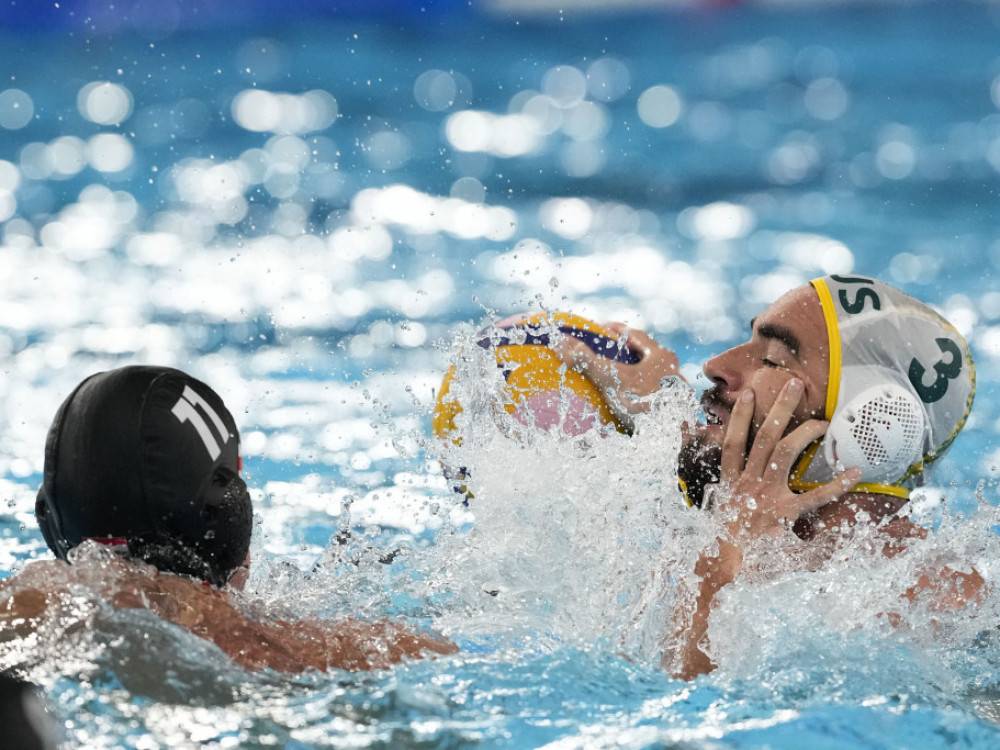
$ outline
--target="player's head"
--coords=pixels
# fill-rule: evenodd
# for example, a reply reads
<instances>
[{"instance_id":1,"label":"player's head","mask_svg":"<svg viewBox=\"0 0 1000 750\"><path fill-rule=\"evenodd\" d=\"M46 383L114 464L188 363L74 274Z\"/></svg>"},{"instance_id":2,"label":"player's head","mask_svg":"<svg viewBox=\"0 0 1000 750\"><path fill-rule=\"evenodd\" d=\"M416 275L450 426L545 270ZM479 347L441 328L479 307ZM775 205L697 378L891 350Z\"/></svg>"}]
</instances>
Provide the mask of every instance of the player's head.
<instances>
[{"instance_id":1,"label":"player's head","mask_svg":"<svg viewBox=\"0 0 1000 750\"><path fill-rule=\"evenodd\" d=\"M36 501L37 521L49 547L64 560L71 549L88 539L121 547L130 555L165 571L198 577L221 586L243 562L249 548L252 524L252 506L246 486L240 476L239 436L235 421L219 396L205 384L180 371L166 367L132 366L96 374L83 381L60 406L46 440L43 482Z\"/></svg>"},{"instance_id":2,"label":"player's head","mask_svg":"<svg viewBox=\"0 0 1000 750\"><path fill-rule=\"evenodd\" d=\"M814 417L831 422L823 441L813 446L798 464L790 483L793 489L807 489L829 480L842 468L859 467L863 472L860 490L907 497L907 481L945 452L967 420L975 390L975 369L967 344L951 324L928 306L882 282L862 277L828 276L789 291L753 321L750 340L711 359L703 368L714 384L702 400L709 422L681 452L681 469L695 487L718 476L719 447L735 400L745 388L755 391L755 412L750 439L761 425L784 383L794 376L804 382L806 390L788 429Z\"/></svg>"},{"instance_id":3,"label":"player's head","mask_svg":"<svg viewBox=\"0 0 1000 750\"><path fill-rule=\"evenodd\" d=\"M822 306L830 353L827 396L823 416L831 423L821 444L801 461L791 484L796 489L805 489L828 480L846 467L862 468L861 490L907 497L910 481L946 452L967 421L975 395L975 364L967 343L951 323L925 304L891 286L871 278L833 275L811 281Z\"/></svg>"}]
</instances>

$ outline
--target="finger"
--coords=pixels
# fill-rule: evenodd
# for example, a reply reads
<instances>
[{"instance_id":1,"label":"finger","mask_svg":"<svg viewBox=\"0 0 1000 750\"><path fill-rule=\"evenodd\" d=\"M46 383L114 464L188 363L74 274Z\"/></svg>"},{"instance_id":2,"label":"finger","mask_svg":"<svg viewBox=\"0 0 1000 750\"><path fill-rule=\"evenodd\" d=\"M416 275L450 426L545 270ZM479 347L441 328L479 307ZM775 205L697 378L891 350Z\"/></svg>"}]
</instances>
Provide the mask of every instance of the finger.
<instances>
[{"instance_id":1,"label":"finger","mask_svg":"<svg viewBox=\"0 0 1000 750\"><path fill-rule=\"evenodd\" d=\"M820 420L809 420L796 428L779 442L772 454L771 459L764 473L765 478L775 477L787 479L795 462L809 445L824 435L829 426L828 422Z\"/></svg>"},{"instance_id":2,"label":"finger","mask_svg":"<svg viewBox=\"0 0 1000 750\"><path fill-rule=\"evenodd\" d=\"M797 378L792 378L783 386L763 423L758 430L746 461L746 470L754 476L761 477L771 460L776 445L782 438L804 391L804 382Z\"/></svg>"},{"instance_id":3,"label":"finger","mask_svg":"<svg viewBox=\"0 0 1000 750\"><path fill-rule=\"evenodd\" d=\"M616 321L609 321L600 325L609 333L616 338L620 338L627 335L632 332L629 326L624 323Z\"/></svg>"},{"instance_id":4,"label":"finger","mask_svg":"<svg viewBox=\"0 0 1000 750\"><path fill-rule=\"evenodd\" d=\"M634 376L635 384L640 385L643 394L659 389L664 378L678 376L687 383L680 372L680 364L676 353L660 344L649 334L637 329L631 329L621 323L609 323L604 325L609 332L619 337L619 344L625 347L631 352L639 356L639 362L635 364Z\"/></svg>"},{"instance_id":5,"label":"finger","mask_svg":"<svg viewBox=\"0 0 1000 750\"><path fill-rule=\"evenodd\" d=\"M800 517L805 514L815 511L851 491L862 478L862 470L856 467L851 467L829 482L808 492L793 496L794 500L788 506L790 517Z\"/></svg>"},{"instance_id":6,"label":"finger","mask_svg":"<svg viewBox=\"0 0 1000 750\"><path fill-rule=\"evenodd\" d=\"M664 377L676 376L680 374L680 367L679 360L675 352L662 346L646 333L641 331L631 331L628 335L627 345L630 350L641 355L640 364L646 363L648 373L659 375L657 382Z\"/></svg>"},{"instance_id":7,"label":"finger","mask_svg":"<svg viewBox=\"0 0 1000 750\"><path fill-rule=\"evenodd\" d=\"M633 329L623 323L616 322L604 323L604 327L608 332L628 349L640 355L640 358L645 358L659 345L650 335L640 329Z\"/></svg>"},{"instance_id":8,"label":"finger","mask_svg":"<svg viewBox=\"0 0 1000 750\"><path fill-rule=\"evenodd\" d=\"M746 448L754 409L754 394L752 390L747 389L742 392L731 413L729 423L723 440L720 473L720 481L726 484L733 484L744 469Z\"/></svg>"},{"instance_id":9,"label":"finger","mask_svg":"<svg viewBox=\"0 0 1000 750\"><path fill-rule=\"evenodd\" d=\"M563 336L549 347L566 366L583 374L602 390L612 389L616 386L618 381L617 373L610 359L597 354L584 343L570 336Z\"/></svg>"}]
</instances>

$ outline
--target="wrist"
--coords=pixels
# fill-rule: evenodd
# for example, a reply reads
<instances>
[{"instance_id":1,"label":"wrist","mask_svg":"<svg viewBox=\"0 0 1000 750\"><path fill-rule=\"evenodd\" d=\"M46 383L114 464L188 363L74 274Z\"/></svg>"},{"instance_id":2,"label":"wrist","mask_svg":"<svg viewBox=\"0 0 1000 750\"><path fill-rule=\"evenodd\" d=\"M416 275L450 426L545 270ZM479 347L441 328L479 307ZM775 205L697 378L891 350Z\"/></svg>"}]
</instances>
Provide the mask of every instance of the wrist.
<instances>
[{"instance_id":1,"label":"wrist","mask_svg":"<svg viewBox=\"0 0 1000 750\"><path fill-rule=\"evenodd\" d=\"M731 542L723 538L717 538L717 550L703 553L696 564L695 572L700 578L700 587L702 594L714 593L735 580L742 568L743 556L741 549Z\"/></svg>"}]
</instances>

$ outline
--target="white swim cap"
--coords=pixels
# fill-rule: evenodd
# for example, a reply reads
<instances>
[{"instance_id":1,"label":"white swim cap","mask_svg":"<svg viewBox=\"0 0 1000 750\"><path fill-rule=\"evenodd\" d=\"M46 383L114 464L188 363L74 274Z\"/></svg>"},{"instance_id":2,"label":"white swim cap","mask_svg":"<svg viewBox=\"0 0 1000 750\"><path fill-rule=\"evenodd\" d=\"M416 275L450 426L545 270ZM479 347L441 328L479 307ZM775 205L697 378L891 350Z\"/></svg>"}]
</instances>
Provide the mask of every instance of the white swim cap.
<instances>
[{"instance_id":1,"label":"white swim cap","mask_svg":"<svg viewBox=\"0 0 1000 750\"><path fill-rule=\"evenodd\" d=\"M908 497L908 482L947 450L968 419L975 393L975 366L967 342L947 320L923 303L880 281L863 277L834 275L810 281L819 296L828 334L830 358L825 418L831 423L824 438L808 450L795 469L789 486L801 492L828 481L845 468L858 467L864 472L856 490Z\"/></svg>"}]
</instances>

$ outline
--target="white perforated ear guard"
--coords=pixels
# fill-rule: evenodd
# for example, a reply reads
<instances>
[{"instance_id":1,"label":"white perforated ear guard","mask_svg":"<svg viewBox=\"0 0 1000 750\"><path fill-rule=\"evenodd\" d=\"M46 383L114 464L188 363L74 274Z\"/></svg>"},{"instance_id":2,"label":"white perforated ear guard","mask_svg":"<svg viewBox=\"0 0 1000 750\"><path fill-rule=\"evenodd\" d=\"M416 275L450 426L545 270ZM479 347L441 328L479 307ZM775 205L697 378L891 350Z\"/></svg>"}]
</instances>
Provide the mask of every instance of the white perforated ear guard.
<instances>
[{"instance_id":1,"label":"white perforated ear guard","mask_svg":"<svg viewBox=\"0 0 1000 750\"><path fill-rule=\"evenodd\" d=\"M923 410L909 391L893 383L882 383L865 389L846 405L840 408L831 422L822 445L822 455L828 465L839 473L850 467L861 468L863 482L893 482L904 474L910 466L920 459L924 423Z\"/></svg>"}]
</instances>

